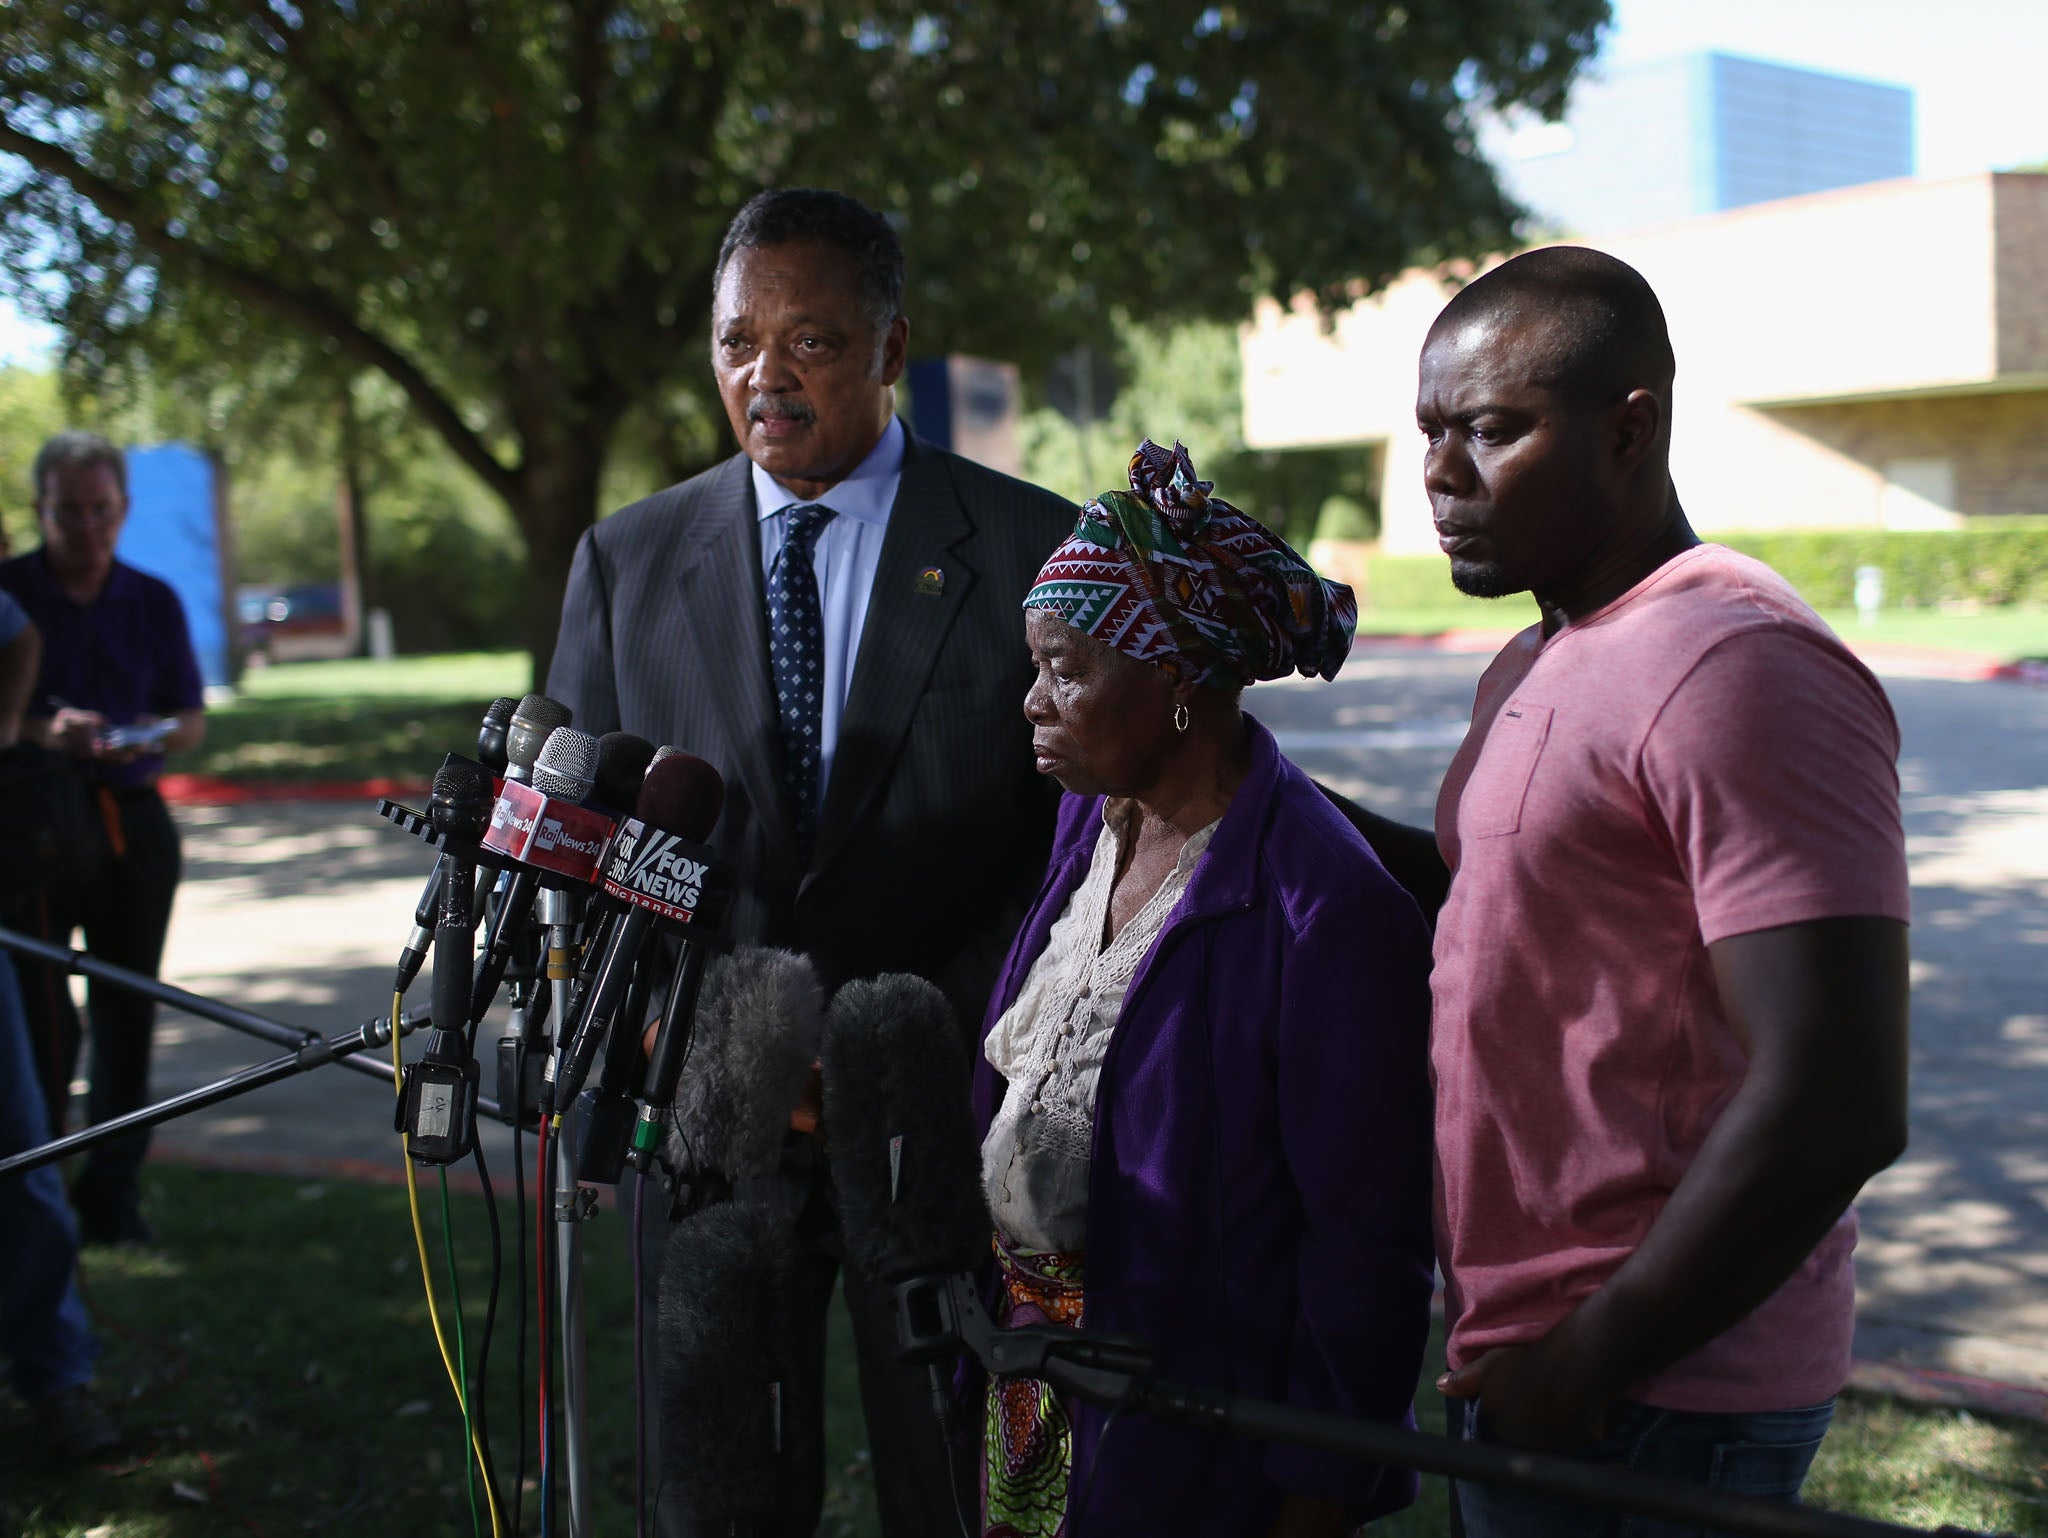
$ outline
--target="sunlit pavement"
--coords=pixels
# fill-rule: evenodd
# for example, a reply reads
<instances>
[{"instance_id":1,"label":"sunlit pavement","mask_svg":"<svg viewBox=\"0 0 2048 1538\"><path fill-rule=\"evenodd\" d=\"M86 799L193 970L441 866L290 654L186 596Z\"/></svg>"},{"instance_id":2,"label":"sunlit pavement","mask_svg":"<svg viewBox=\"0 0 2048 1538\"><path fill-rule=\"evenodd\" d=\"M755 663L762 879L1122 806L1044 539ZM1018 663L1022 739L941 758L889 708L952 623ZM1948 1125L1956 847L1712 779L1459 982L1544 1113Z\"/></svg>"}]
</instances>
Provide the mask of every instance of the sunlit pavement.
<instances>
[{"instance_id":1,"label":"sunlit pavement","mask_svg":"<svg viewBox=\"0 0 2048 1538\"><path fill-rule=\"evenodd\" d=\"M1859 1353L2048 1390L2048 785L2048 689L2019 682L1897 675L1934 669L1880 663L1906 738L1901 768L1914 881L1914 1099L1910 1151L1861 1198ZM281 803L237 808L181 808L187 867L165 964L170 981L327 1034L389 1009L390 972L428 864L422 847L375 817L369 805ZM1338 682L1257 686L1246 703L1311 773L1378 810L1414 822L1428 821L1438 780L1461 734L1485 653L1363 642ZM388 1088L331 1066L161 1128L155 1147L165 1156L296 1170L396 1171ZM276 1050L213 1025L167 1014L160 1024L156 1093L177 1093ZM508 1140L500 1130L487 1144L494 1180L509 1188ZM421 1006L429 995L424 974L408 998Z\"/></svg>"}]
</instances>

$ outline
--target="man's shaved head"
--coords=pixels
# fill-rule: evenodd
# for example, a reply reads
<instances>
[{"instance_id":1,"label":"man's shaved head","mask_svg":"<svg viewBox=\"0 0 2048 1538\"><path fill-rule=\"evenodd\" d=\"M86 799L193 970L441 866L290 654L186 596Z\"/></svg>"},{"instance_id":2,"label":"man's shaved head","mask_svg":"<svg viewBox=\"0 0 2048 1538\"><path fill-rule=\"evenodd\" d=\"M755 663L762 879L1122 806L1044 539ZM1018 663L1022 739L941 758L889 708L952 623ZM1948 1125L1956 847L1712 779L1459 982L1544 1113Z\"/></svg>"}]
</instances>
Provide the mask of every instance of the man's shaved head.
<instances>
[{"instance_id":1,"label":"man's shaved head","mask_svg":"<svg viewBox=\"0 0 2048 1538\"><path fill-rule=\"evenodd\" d=\"M1652 289L1637 271L1614 257L1588 248L1558 245L1518 255L1467 285L1450 300L1432 327L1431 339L1480 323L1520 332L1518 351L1529 381L1582 405L1608 405L1638 388L1653 391L1668 404L1675 365L1664 314Z\"/></svg>"},{"instance_id":2,"label":"man's shaved head","mask_svg":"<svg viewBox=\"0 0 2048 1538\"><path fill-rule=\"evenodd\" d=\"M1451 299L1430 330L1418 367L1417 424L1425 436L1424 485L1455 586L1478 597L1535 591L1552 628L1561 616L1587 613L1695 539L1682 514L1668 471L1673 356L1661 307L1642 276L1609 255L1583 248L1555 246L1518 256L1477 279Z\"/></svg>"}]
</instances>

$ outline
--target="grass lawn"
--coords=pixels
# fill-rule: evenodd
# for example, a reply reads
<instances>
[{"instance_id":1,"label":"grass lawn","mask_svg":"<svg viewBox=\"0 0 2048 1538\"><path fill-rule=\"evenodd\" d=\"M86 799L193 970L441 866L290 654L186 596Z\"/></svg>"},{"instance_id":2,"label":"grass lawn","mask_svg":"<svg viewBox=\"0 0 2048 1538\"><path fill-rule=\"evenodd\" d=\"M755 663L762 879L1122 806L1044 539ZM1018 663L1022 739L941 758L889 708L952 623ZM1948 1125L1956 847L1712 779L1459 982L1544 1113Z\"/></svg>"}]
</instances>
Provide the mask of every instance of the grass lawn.
<instances>
[{"instance_id":1,"label":"grass lawn","mask_svg":"<svg viewBox=\"0 0 2048 1538\"><path fill-rule=\"evenodd\" d=\"M527 693L531 661L523 651L407 657L382 663L357 660L280 664L247 672L234 702L208 709L208 739L199 752L176 759L172 770L257 782L324 780L348 781L379 777L429 780L449 750L473 754L478 726L491 699Z\"/></svg>"},{"instance_id":2,"label":"grass lawn","mask_svg":"<svg viewBox=\"0 0 2048 1538\"><path fill-rule=\"evenodd\" d=\"M0 1405L0 1532L25 1538L179 1538L254 1532L421 1538L467 1531L460 1420L431 1342L403 1190L151 1166L147 1194L164 1243L146 1252L87 1250L84 1271L106 1345L100 1383L140 1447L115 1468L67 1470L48 1465L24 1411ZM1944 1522L2048 1537L2048 1428L1986 1421L1963 1414L1852 1400L1842 1411L1808 1490L1816 1502L1926 1527ZM596 1528L630 1532L632 1503L629 1286L614 1217L597 1223L586 1252ZM830 1353L826 1538L877 1534L849 1344L837 1309ZM456 1242L472 1349L483 1315L488 1250L482 1201L456 1197ZM507 1486L513 1457L509 1278L491 1362L490 1435ZM1438 1538L1446 1531L1442 1484L1426 1480L1422 1505L1373 1529L1392 1538ZM1418 1404L1425 1428L1441 1427L1434 1345ZM529 1487L523 1531L538 1531Z\"/></svg>"}]
</instances>

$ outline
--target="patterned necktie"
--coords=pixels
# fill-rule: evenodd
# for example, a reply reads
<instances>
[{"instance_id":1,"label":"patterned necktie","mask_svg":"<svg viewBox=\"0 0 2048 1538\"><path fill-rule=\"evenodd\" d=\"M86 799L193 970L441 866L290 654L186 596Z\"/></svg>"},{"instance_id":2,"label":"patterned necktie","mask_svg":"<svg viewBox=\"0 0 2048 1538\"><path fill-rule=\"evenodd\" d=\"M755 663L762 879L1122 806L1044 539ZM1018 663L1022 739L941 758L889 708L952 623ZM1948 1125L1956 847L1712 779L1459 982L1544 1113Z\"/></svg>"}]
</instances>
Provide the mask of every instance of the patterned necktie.
<instances>
[{"instance_id":1,"label":"patterned necktie","mask_svg":"<svg viewBox=\"0 0 2048 1538\"><path fill-rule=\"evenodd\" d=\"M794 820L800 847L807 860L816 839L818 785L821 757L824 647L820 597L813 567L814 547L835 510L819 505L799 505L785 511L785 540L766 581L771 669L775 685L784 755L783 786Z\"/></svg>"}]
</instances>

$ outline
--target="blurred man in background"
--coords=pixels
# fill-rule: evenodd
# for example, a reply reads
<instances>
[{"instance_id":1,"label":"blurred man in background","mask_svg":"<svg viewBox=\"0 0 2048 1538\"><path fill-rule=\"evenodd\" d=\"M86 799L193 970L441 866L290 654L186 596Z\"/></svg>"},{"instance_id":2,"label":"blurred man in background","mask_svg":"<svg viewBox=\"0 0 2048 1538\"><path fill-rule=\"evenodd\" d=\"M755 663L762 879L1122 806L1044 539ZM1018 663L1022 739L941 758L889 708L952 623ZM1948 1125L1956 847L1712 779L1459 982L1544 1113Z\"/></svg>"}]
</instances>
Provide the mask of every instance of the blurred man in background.
<instances>
[{"instance_id":1,"label":"blurred man in background","mask_svg":"<svg viewBox=\"0 0 2048 1538\"><path fill-rule=\"evenodd\" d=\"M87 950L101 960L153 977L158 969L180 867L179 837L156 785L166 754L197 748L205 732L200 675L181 604L170 586L119 561L113 555L128 512L124 458L106 438L76 431L58 434L40 448L33 471L42 546L0 565L0 589L16 598L43 637L41 663L21 728L26 740L63 752L89 786L97 811L98 846L75 856L96 869L89 884L46 891L36 932L60 944L82 927ZM89 1113L95 1123L137 1108L146 1102L155 1004L140 996L94 982L88 991L92 1042ZM96 1147L73 1187L72 1199L88 1242L134 1243L154 1238L140 1210L139 1169L147 1150L148 1132L136 1132ZM61 1130L83 1033L65 978L50 967L22 965L23 996L50 1125Z\"/></svg>"}]
</instances>

